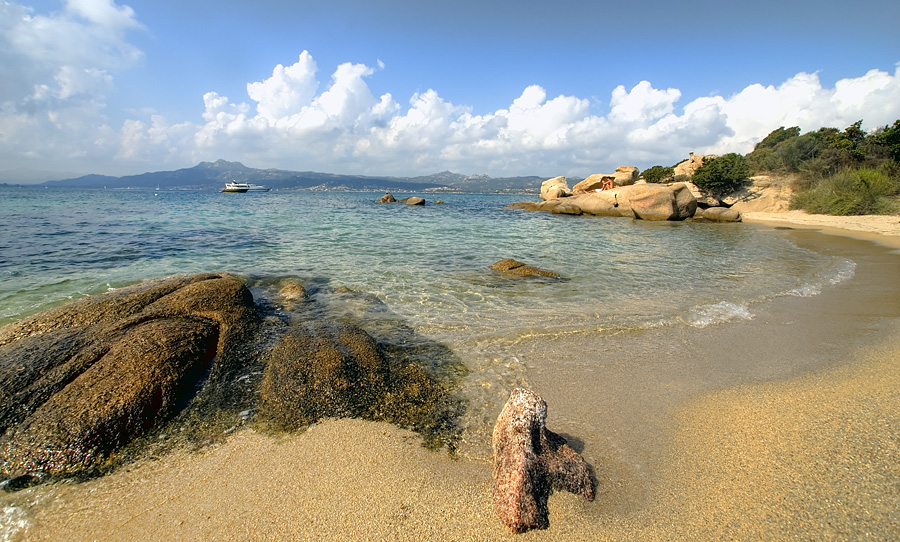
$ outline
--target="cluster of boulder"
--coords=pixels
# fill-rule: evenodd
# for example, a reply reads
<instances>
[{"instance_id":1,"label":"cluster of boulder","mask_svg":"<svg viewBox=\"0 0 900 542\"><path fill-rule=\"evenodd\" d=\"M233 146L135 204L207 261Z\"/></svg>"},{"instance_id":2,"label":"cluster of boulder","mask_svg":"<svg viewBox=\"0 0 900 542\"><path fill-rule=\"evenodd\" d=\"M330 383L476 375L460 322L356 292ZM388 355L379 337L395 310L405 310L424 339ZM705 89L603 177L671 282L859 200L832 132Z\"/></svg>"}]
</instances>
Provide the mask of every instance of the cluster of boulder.
<instances>
[{"instance_id":1,"label":"cluster of boulder","mask_svg":"<svg viewBox=\"0 0 900 542\"><path fill-rule=\"evenodd\" d=\"M398 202L413 206L419 205L420 206L426 204L426 200L417 196L411 196L397 200L389 191L376 201L376 203L396 203ZM434 204L441 204L444 202L438 199Z\"/></svg>"},{"instance_id":2,"label":"cluster of boulder","mask_svg":"<svg viewBox=\"0 0 900 542\"><path fill-rule=\"evenodd\" d=\"M294 430L324 417L352 416L391 422L423 432L445 431L454 401L447 386L414 361L421 352L399 355L354 325L328 320L312 309L308 318L267 315L242 281L228 274L200 274L155 280L79 300L0 328L0 477L5 488L20 486L22 479L101 472L112 464L115 454L143 435L161 431L178 416L187 420L202 416L198 427L225 429L253 416L265 429ZM274 298L283 307L313 303L300 285L288 285Z\"/></svg>"},{"instance_id":3,"label":"cluster of boulder","mask_svg":"<svg viewBox=\"0 0 900 542\"><path fill-rule=\"evenodd\" d=\"M720 201L708 194L704 194L697 186L689 182L665 183L648 183L638 177L638 169L632 166L620 166L613 174L593 174L569 189L566 177L555 177L542 182L540 194L542 201L514 203L508 207L533 211L545 211L557 214L609 216L626 217L645 220L686 220L724 222L737 222L741 220L740 212L723 205ZM689 174L702 164L702 155L692 155L691 159L678 165L688 164L682 168Z\"/></svg>"}]
</instances>

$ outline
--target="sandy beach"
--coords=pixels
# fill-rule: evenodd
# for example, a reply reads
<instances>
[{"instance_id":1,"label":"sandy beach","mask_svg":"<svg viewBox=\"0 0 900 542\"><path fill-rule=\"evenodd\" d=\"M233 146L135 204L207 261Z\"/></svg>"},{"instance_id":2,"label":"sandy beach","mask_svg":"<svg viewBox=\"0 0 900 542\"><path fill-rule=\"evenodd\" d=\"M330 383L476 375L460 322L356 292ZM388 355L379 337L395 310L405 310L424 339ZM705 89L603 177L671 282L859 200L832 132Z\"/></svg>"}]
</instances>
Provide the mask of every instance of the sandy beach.
<instances>
[{"instance_id":1,"label":"sandy beach","mask_svg":"<svg viewBox=\"0 0 900 542\"><path fill-rule=\"evenodd\" d=\"M696 330L651 330L615 339L588 337L520 344L529 385L549 402L548 428L565 435L593 466L599 482L597 499L592 503L562 492L550 497L550 529L511 536L496 518L490 494L490 464L423 448L417 435L385 424L355 420L326 420L299 434L278 439L245 430L198 453L180 452L142 462L98 480L20 491L14 499L35 505L27 540L528 540L698 540L897 539L900 535L900 290L897 280L900 258L889 249L855 239L877 240L881 245L900 247L899 217L815 217L794 213L749 213L746 221L798 229L777 233L854 259L858 264L855 278L816 296L775 301L750 321ZM825 238L809 228L849 238Z\"/></svg>"},{"instance_id":2,"label":"sandy beach","mask_svg":"<svg viewBox=\"0 0 900 542\"><path fill-rule=\"evenodd\" d=\"M900 246L900 217L893 215L836 216L824 215L814 215L801 210L790 210L778 212L767 212L763 211L742 213L742 217L745 222L769 224L773 225L807 229L817 229L823 233L845 236L872 241L890 246Z\"/></svg>"}]
</instances>

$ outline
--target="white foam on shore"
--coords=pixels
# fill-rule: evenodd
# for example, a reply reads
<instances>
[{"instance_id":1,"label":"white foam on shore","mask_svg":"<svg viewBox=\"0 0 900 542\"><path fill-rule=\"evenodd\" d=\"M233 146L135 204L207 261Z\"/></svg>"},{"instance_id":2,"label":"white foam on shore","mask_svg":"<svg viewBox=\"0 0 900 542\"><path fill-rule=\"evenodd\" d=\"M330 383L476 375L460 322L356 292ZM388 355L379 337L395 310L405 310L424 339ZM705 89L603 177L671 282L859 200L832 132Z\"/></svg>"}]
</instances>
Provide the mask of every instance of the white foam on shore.
<instances>
[{"instance_id":1,"label":"white foam on shore","mask_svg":"<svg viewBox=\"0 0 900 542\"><path fill-rule=\"evenodd\" d=\"M739 319L746 320L751 320L754 316L746 305L723 301L718 303L694 308L689 315L687 321L690 326L700 328L715 324L723 323Z\"/></svg>"},{"instance_id":2,"label":"white foam on shore","mask_svg":"<svg viewBox=\"0 0 900 542\"><path fill-rule=\"evenodd\" d=\"M12 505L8 505L3 507L0 513L0 541L7 542L18 539L17 535L26 529L29 525L25 512L21 508Z\"/></svg>"},{"instance_id":3,"label":"white foam on shore","mask_svg":"<svg viewBox=\"0 0 900 542\"><path fill-rule=\"evenodd\" d=\"M824 287L836 285L851 279L855 275L856 263L851 260L843 259L827 269L818 277L810 283L789 290L786 295L802 297L809 297L817 295L821 293Z\"/></svg>"}]
</instances>

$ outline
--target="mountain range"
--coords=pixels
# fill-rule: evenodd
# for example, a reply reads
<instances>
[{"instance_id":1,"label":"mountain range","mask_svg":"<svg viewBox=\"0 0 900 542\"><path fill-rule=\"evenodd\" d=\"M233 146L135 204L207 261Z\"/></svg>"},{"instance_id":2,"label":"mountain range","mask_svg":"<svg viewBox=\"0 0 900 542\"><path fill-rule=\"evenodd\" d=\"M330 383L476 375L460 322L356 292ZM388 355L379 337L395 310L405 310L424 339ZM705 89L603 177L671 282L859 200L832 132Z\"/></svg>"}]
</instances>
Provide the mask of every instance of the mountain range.
<instances>
[{"instance_id":1,"label":"mountain range","mask_svg":"<svg viewBox=\"0 0 900 542\"><path fill-rule=\"evenodd\" d=\"M97 188L221 189L226 182L246 182L264 185L274 189L338 190L367 190L408 192L435 191L481 193L514 192L537 192L544 178L536 176L495 178L484 175L465 175L447 171L425 176L414 177L364 176L268 169L249 168L241 163L219 160L215 162L202 162L194 167L168 171L162 171L117 177L93 174L74 178L43 182L41 186Z\"/></svg>"}]
</instances>

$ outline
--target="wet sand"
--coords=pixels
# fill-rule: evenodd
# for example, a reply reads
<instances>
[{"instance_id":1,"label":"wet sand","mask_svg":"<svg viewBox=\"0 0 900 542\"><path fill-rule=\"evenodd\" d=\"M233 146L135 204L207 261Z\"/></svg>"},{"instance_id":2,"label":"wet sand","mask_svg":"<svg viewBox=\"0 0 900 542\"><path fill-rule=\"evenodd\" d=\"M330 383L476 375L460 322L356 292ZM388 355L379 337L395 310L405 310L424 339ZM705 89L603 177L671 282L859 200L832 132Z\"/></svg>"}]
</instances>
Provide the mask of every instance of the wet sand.
<instances>
[{"instance_id":1,"label":"wet sand","mask_svg":"<svg viewBox=\"0 0 900 542\"><path fill-rule=\"evenodd\" d=\"M490 497L490 464L423 449L416 435L387 425L356 420L329 420L288 438L276 439L245 430L198 454L178 453L142 463L92 482L31 489L14 494L17 501L40 500L32 509L27 540L473 540L524 539L577 540L860 539L887 540L900 538L900 343L900 257L877 245L808 232L778 230L796 242L849 257L858 263L855 277L812 298L780 298L754 309L753 320L703 328L645 330L623 335L533 339L516 345L530 387L549 403L548 427L565 435L594 467L599 483L597 500L591 504L565 492L550 497L550 529L518 536L508 535L494 514Z\"/></svg>"}]
</instances>

